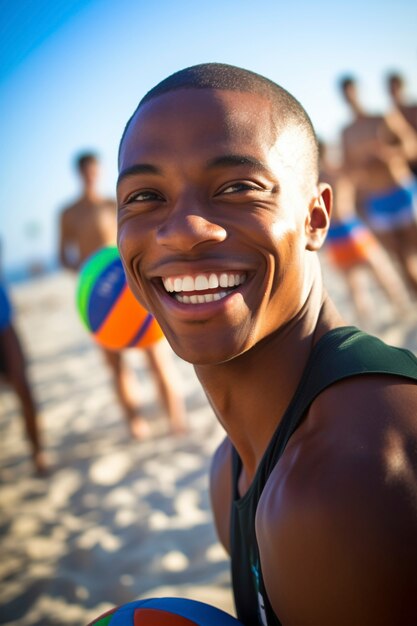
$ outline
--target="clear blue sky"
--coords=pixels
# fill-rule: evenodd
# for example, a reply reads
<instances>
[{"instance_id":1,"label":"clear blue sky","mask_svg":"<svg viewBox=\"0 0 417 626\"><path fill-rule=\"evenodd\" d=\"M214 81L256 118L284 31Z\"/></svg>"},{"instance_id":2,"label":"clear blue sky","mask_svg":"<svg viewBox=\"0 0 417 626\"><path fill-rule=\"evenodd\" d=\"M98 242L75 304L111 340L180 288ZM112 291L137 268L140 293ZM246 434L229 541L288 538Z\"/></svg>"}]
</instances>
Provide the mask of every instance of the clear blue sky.
<instances>
[{"instance_id":1,"label":"clear blue sky","mask_svg":"<svg viewBox=\"0 0 417 626\"><path fill-rule=\"evenodd\" d=\"M336 3L332 0L268 0L256 2L245 0L213 0L205 3L183 0L0 0L0 135L1 139L0 236L3 246L3 264L8 268L40 256L46 259L55 256L58 211L78 193L78 184L72 166L73 157L81 149L95 149L101 154L103 162L102 191L113 195L116 176L116 152L122 129L141 96L156 83L174 71L193 64L210 61L226 62L254 70L274 80L292 92L307 109L320 136L334 142L348 115L336 89L337 78L344 73L352 73L359 78L363 102L373 111L384 111L388 105L383 83L386 72L393 69L400 71L407 78L410 95L417 99L417 3L413 0L352 0L348 3Z\"/></svg>"}]
</instances>

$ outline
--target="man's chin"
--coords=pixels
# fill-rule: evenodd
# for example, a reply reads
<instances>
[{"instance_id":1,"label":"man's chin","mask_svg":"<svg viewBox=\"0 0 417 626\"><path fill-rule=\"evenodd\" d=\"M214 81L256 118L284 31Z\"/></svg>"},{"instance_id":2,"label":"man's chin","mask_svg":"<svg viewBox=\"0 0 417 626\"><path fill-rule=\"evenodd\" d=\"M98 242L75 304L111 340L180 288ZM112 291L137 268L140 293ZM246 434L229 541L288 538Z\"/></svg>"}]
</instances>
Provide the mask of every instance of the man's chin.
<instances>
[{"instance_id":1,"label":"man's chin","mask_svg":"<svg viewBox=\"0 0 417 626\"><path fill-rule=\"evenodd\" d=\"M166 337L173 350L180 358L194 366L212 366L224 364L231 361L246 352L250 347L238 342L228 341L221 340L217 337L210 340L207 336L198 341L179 340L177 339L171 340L169 336Z\"/></svg>"}]
</instances>

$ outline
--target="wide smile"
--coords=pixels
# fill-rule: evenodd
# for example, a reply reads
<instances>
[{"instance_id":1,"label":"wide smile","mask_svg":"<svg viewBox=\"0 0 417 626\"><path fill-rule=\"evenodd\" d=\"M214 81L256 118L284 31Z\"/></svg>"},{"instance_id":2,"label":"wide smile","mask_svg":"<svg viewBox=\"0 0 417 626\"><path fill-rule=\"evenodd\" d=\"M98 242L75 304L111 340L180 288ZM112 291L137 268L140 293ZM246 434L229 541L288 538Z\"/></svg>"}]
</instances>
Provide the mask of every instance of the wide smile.
<instances>
[{"instance_id":1,"label":"wide smile","mask_svg":"<svg viewBox=\"0 0 417 626\"><path fill-rule=\"evenodd\" d=\"M209 303L221 300L229 295L233 292L240 286L244 284L247 278L247 272L229 271L220 272L200 273L196 275L175 275L162 277L162 283L166 292L179 303L188 305L192 305Z\"/></svg>"}]
</instances>

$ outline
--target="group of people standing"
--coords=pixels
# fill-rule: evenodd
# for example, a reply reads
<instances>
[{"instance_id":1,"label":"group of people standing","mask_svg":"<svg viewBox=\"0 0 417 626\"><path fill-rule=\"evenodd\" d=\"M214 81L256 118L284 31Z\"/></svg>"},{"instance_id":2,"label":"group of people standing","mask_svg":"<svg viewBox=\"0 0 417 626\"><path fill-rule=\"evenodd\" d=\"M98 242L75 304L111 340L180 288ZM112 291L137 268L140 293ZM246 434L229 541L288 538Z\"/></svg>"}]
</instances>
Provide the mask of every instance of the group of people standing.
<instances>
[{"instance_id":1,"label":"group of people standing","mask_svg":"<svg viewBox=\"0 0 417 626\"><path fill-rule=\"evenodd\" d=\"M327 241L327 252L332 262L345 274L359 321L362 325L375 313L374 306L362 284L363 268L369 269L398 312L405 312L410 304L410 297L417 296L417 105L407 102L404 79L397 72L387 76L387 88L391 98L391 109L385 114L370 114L362 104L356 79L348 75L340 80L341 93L352 114L352 121L342 130L340 146L341 157L339 163L332 162L325 146L321 144L321 178L332 185L335 198L332 221Z\"/></svg>"}]
</instances>

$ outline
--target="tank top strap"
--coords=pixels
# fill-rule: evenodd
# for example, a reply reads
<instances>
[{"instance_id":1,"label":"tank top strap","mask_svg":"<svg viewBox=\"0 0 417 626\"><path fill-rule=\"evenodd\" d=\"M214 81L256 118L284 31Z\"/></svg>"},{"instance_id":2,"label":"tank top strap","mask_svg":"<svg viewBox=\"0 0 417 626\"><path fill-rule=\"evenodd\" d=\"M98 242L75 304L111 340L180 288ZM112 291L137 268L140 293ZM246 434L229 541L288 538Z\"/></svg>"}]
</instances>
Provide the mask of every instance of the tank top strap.
<instances>
[{"instance_id":1,"label":"tank top strap","mask_svg":"<svg viewBox=\"0 0 417 626\"><path fill-rule=\"evenodd\" d=\"M314 399L326 388L338 381L355 375L378 374L396 375L417 381L417 358L407 350L388 346L378 339L350 326L337 328L325 334L317 343L312 352L296 392L279 424L263 457L251 485L245 495L239 498L238 481L242 465L236 450L233 447L232 462L233 486L233 499L231 507L231 527L232 579L236 608L239 619L244 623L274 626L280 626L279 618L274 612L270 603L263 579L255 528L255 521L258 502L270 474L278 462L290 438L300 424Z\"/></svg>"},{"instance_id":2,"label":"tank top strap","mask_svg":"<svg viewBox=\"0 0 417 626\"><path fill-rule=\"evenodd\" d=\"M346 326L337 328L325 334L317 343L308 362L296 392L284 416L271 441L266 454L264 473L264 481L283 452L290 438L301 422L307 410L318 395L328 387L339 381L356 375L377 374L394 375L411 379L417 380L417 360L414 354L406 349L389 346L375 336L369 335L353 326Z\"/></svg>"}]
</instances>

